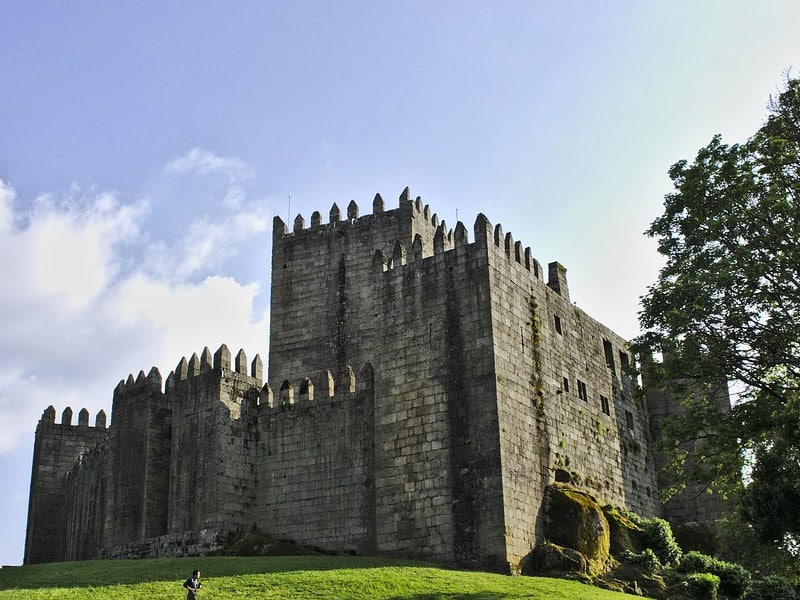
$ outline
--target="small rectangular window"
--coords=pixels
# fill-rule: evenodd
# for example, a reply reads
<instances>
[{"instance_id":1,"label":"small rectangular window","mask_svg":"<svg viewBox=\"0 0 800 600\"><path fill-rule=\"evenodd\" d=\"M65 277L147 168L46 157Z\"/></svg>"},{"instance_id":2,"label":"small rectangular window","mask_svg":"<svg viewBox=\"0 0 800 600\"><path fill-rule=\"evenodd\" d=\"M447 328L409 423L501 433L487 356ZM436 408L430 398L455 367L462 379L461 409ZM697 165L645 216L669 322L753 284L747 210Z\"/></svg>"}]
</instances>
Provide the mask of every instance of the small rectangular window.
<instances>
[{"instance_id":1,"label":"small rectangular window","mask_svg":"<svg viewBox=\"0 0 800 600\"><path fill-rule=\"evenodd\" d=\"M586 388L586 384L580 380L577 380L578 394L579 398L585 401L588 401L588 397Z\"/></svg>"},{"instance_id":2,"label":"small rectangular window","mask_svg":"<svg viewBox=\"0 0 800 600\"><path fill-rule=\"evenodd\" d=\"M558 334L563 334L562 327L562 325L560 317L554 314L554 318L555 328Z\"/></svg>"},{"instance_id":3,"label":"small rectangular window","mask_svg":"<svg viewBox=\"0 0 800 600\"><path fill-rule=\"evenodd\" d=\"M628 354L620 350L619 352L619 356L621 367L623 371L627 371L629 368L629 359Z\"/></svg>"},{"instance_id":4,"label":"small rectangular window","mask_svg":"<svg viewBox=\"0 0 800 600\"><path fill-rule=\"evenodd\" d=\"M569 392L569 379L566 377L564 377L563 380L563 388L564 392Z\"/></svg>"},{"instance_id":5,"label":"small rectangular window","mask_svg":"<svg viewBox=\"0 0 800 600\"><path fill-rule=\"evenodd\" d=\"M626 410L625 412L627 429L628 427L629 431L634 429L634 420L633 415L631 411Z\"/></svg>"},{"instance_id":6,"label":"small rectangular window","mask_svg":"<svg viewBox=\"0 0 800 600\"><path fill-rule=\"evenodd\" d=\"M612 345L610 341L603 339L603 346L606 364L608 368L613 369L615 368L614 362L613 351Z\"/></svg>"},{"instance_id":7,"label":"small rectangular window","mask_svg":"<svg viewBox=\"0 0 800 600\"><path fill-rule=\"evenodd\" d=\"M601 406L602 412L608 415L610 415L610 406L609 399L602 395L600 396Z\"/></svg>"}]
</instances>

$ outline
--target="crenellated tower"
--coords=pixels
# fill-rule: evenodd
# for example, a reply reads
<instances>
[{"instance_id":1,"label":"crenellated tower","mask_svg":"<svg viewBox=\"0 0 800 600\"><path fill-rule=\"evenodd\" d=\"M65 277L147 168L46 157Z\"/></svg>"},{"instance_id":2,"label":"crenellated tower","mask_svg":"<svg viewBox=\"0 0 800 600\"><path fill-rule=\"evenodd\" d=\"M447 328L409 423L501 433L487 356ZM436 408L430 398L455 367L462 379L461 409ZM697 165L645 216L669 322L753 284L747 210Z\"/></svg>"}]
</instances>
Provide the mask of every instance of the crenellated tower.
<instances>
[{"instance_id":1,"label":"crenellated tower","mask_svg":"<svg viewBox=\"0 0 800 600\"><path fill-rule=\"evenodd\" d=\"M44 412L37 426L35 438L24 562L30 564L63 560L65 548L65 521L68 516L65 511L66 476L72 468L99 445L104 443L109 432L106 426L106 413L102 410L97 413L94 426L89 426L89 412L84 408L79 412L77 425L72 425L73 411L69 406L63 410L60 423L55 422L56 412L54 406L49 406Z\"/></svg>"}]
</instances>

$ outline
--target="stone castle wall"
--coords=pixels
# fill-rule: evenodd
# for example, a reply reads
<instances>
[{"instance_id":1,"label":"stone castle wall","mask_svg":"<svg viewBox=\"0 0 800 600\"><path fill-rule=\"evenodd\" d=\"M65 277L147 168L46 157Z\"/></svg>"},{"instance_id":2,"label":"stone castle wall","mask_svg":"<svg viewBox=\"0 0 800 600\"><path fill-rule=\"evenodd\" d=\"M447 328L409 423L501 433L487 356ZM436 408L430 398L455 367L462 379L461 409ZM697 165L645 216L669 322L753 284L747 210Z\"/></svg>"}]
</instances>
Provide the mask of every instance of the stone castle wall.
<instances>
[{"instance_id":1,"label":"stone castle wall","mask_svg":"<svg viewBox=\"0 0 800 600\"><path fill-rule=\"evenodd\" d=\"M67 475L77 462L91 452L107 438L106 413L99 411L93 428L89 426L89 413L84 409L80 411L78 425L72 425L72 411L69 407L63 411L60 424L55 424L55 409L51 406L46 409L37 427L34 449L25 552L25 563L58 561L63 559L66 543L64 532L64 523L67 518L64 500Z\"/></svg>"},{"instance_id":2,"label":"stone castle wall","mask_svg":"<svg viewBox=\"0 0 800 600\"><path fill-rule=\"evenodd\" d=\"M648 438L649 413L636 402L625 341L571 303L564 267L552 262L546 274L528 249L479 214L473 229L474 242L461 222L451 230L406 190L397 209L388 210L376 195L372 215L362 216L352 201L345 218L334 204L326 224L316 212L308 224L298 215L291 232L277 216L274 220L269 370L265 379L259 356L249 366L242 351L233 360L226 346L181 360L163 385L157 369L120 383L114 395L112 427L58 450L45 418L37 436L37 452L59 462L65 494L60 508L68 523L56 550L42 555L38 540L59 536L42 507L54 501L44 459L35 455L26 562L98 556L180 555L199 548L218 548L218 535L255 528L273 536L331 550L387 553L503 570L514 567L536 545L544 487L556 478L573 480L605 499L644 514L659 514L656 476Z\"/></svg>"}]
</instances>

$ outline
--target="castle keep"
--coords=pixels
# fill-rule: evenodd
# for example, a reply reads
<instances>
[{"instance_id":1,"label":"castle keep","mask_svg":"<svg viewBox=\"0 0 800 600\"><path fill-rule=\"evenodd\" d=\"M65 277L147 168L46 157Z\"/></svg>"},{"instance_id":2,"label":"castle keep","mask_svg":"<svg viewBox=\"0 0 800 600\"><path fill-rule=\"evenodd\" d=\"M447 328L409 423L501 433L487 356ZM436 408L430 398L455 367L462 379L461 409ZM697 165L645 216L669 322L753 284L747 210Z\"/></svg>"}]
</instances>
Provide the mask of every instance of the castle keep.
<instances>
[{"instance_id":1,"label":"castle keep","mask_svg":"<svg viewBox=\"0 0 800 600\"><path fill-rule=\"evenodd\" d=\"M570 303L565 267L552 261L545 270L528 248L478 214L471 236L460 221L452 230L406 189L396 209L386 210L380 195L374 198L372 214L363 216L353 201L343 215L334 203L326 223L316 211L307 223L299 214L290 228L277 216L273 225L270 338L267 376L258 355L250 363L242 350L234 358L226 346L181 360L164 382L157 368L120 382L114 391L110 428L101 410L92 427L85 409L74 426L69 407L56 424L54 407L46 409L37 427L24 563L120 556L151 556L201 553L217 549L232 532L252 530L329 550L395 554L476 567L513 569L538 541L544 488L556 478L569 478L603 499L645 515L660 514L657 475L650 446L648 410L635 393L626 341Z\"/></svg>"}]
</instances>

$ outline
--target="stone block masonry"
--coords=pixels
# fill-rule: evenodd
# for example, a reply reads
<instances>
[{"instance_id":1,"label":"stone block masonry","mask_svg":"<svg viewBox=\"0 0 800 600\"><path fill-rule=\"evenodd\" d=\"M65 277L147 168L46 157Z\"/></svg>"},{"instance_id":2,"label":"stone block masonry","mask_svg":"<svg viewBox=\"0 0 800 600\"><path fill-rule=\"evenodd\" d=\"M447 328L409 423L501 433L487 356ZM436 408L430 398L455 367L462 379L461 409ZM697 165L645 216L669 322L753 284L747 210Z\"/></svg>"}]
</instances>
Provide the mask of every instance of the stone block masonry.
<instances>
[{"instance_id":1,"label":"stone block masonry","mask_svg":"<svg viewBox=\"0 0 800 600\"><path fill-rule=\"evenodd\" d=\"M355 201L343 213L334 203L324 224L320 213L295 217L291 230L276 216L273 225L268 377L258 356L250 364L242 350L233 358L226 346L181 360L163 383L157 370L121 381L114 393L111 428L105 428L105 415L91 428L86 414L76 426L54 423L55 409L49 407L37 428L25 563L110 556L178 556L221 549L229 535L251 530L328 550L408 556L479 568L513 571L540 539L540 513L545 486L556 479L573 481L606 500L646 515L660 514L647 408L638 401L626 341L570 303L565 267L552 261L545 272L530 250L480 214L475 221L472 242L462 222L451 229L406 189L396 209L387 210L380 195L374 197L372 215L360 216Z\"/></svg>"}]
</instances>

